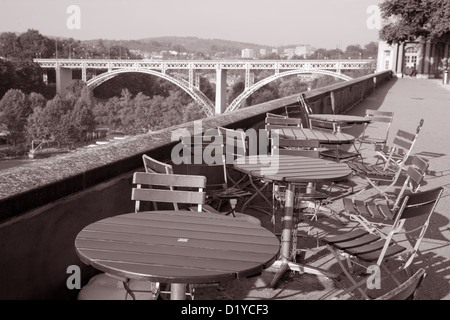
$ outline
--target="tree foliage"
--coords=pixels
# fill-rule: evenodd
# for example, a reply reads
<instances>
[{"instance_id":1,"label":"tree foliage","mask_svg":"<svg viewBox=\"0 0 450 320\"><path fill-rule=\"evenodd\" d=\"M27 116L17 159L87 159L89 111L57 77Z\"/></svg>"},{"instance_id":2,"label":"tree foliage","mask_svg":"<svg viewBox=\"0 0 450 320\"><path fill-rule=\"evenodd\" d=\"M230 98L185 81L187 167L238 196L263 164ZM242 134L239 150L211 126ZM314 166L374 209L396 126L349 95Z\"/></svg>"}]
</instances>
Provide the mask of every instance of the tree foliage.
<instances>
[{"instance_id":1,"label":"tree foliage","mask_svg":"<svg viewBox=\"0 0 450 320\"><path fill-rule=\"evenodd\" d=\"M15 89L10 89L4 96L0 101L0 123L4 124L9 132L9 137L13 142L15 144L25 138L24 132L28 117L33 111L30 106L26 95L22 91Z\"/></svg>"},{"instance_id":2,"label":"tree foliage","mask_svg":"<svg viewBox=\"0 0 450 320\"><path fill-rule=\"evenodd\" d=\"M446 39L450 39L450 2L447 0L386 0L379 5L382 16L386 21L379 33L380 38L389 44L398 43L415 40L419 38L434 40Z\"/></svg>"}]
</instances>

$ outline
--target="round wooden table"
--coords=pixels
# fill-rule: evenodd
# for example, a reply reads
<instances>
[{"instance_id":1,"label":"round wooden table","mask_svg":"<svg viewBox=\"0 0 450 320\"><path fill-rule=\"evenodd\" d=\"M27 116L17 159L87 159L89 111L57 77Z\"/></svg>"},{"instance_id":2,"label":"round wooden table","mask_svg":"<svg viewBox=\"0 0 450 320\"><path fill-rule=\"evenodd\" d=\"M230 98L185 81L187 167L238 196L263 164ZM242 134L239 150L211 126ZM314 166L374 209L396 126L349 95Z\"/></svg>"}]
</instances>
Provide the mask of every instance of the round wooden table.
<instances>
[{"instance_id":1,"label":"round wooden table","mask_svg":"<svg viewBox=\"0 0 450 320\"><path fill-rule=\"evenodd\" d=\"M310 114L309 119L325 122L333 123L336 127L338 133L339 132L341 131L341 126L348 126L356 124L361 124L370 123L371 119L368 118L363 116L357 116L341 114Z\"/></svg>"},{"instance_id":2,"label":"round wooden table","mask_svg":"<svg viewBox=\"0 0 450 320\"><path fill-rule=\"evenodd\" d=\"M88 225L77 236L75 242L76 252L81 261L97 269L123 279L126 288L126 282L130 279L167 283L171 283L171 299L185 299L187 284L214 283L258 275L266 268L272 265L277 258L280 248L280 242L274 234L261 226L237 220L224 215L182 211L146 211L138 213L131 213L107 218Z\"/></svg>"},{"instance_id":3,"label":"round wooden table","mask_svg":"<svg viewBox=\"0 0 450 320\"><path fill-rule=\"evenodd\" d=\"M349 144L354 142L355 138L354 136L340 132L335 132L323 130L295 127L279 128L279 135L292 139L307 140L312 140L310 139L318 140L322 144L330 144L334 145Z\"/></svg>"},{"instance_id":4,"label":"round wooden table","mask_svg":"<svg viewBox=\"0 0 450 320\"><path fill-rule=\"evenodd\" d=\"M352 171L347 164L321 159L298 156L284 155L262 156L255 155L237 158L233 166L237 169L254 177L268 180L286 183L285 200L282 228L280 259L275 264L279 269L271 285L275 286L282 274L288 269L303 273L311 273L319 275L324 275L328 277L337 277L337 275L321 269L309 266L302 265L289 261L292 242L292 230L294 226L293 212L294 206L294 187L295 183L313 183L334 181L346 179L351 176Z\"/></svg>"}]
</instances>

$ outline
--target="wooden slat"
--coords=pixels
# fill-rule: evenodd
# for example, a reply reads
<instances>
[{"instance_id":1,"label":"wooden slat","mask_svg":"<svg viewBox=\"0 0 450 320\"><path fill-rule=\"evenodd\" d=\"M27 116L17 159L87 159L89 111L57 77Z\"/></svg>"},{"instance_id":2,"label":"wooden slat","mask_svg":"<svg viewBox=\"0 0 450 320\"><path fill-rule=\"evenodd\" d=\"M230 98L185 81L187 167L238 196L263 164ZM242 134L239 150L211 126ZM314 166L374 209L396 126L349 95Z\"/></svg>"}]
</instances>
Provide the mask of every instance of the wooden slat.
<instances>
[{"instance_id":1,"label":"wooden slat","mask_svg":"<svg viewBox=\"0 0 450 320\"><path fill-rule=\"evenodd\" d=\"M128 252L152 254L171 255L182 257L187 256L212 259L217 258L232 260L258 262L267 258L267 249L261 252L249 249L247 250L229 250L216 248L208 250L201 247L189 247L189 251L184 247L177 247L173 246L169 247L165 245L150 245L134 242L133 243L125 241L114 241L114 248L109 241L78 238L76 244L79 249L86 248L100 250L111 250Z\"/></svg>"},{"instance_id":2,"label":"wooden slat","mask_svg":"<svg viewBox=\"0 0 450 320\"><path fill-rule=\"evenodd\" d=\"M204 188L206 184L206 177L202 176L184 175L172 174L170 175L154 173L135 172L133 176L133 184L142 184L155 185L181 187Z\"/></svg>"},{"instance_id":3,"label":"wooden slat","mask_svg":"<svg viewBox=\"0 0 450 320\"><path fill-rule=\"evenodd\" d=\"M177 229L180 224L171 223L164 226L147 227L120 225L98 224L91 228L84 230L85 233L79 236L94 238L100 234L111 233L113 236L118 234L125 233L137 242L146 241L148 235L151 235L153 240L157 240L157 236L161 236L160 240L169 243L174 242L173 237L180 237L190 239L191 243L189 245L196 241L196 243L207 247L208 243L201 243L205 240L210 241L226 241L226 245L232 248L237 241L242 245L247 244L266 244L270 245L273 241L271 238L263 235L248 235L244 233L222 231L217 228L212 228L204 230L191 230ZM238 231L243 232L243 230Z\"/></svg>"},{"instance_id":4,"label":"wooden slat","mask_svg":"<svg viewBox=\"0 0 450 320\"><path fill-rule=\"evenodd\" d=\"M338 248L339 249L344 250L364 245L378 240L380 238L377 236L372 234L368 234L350 241L334 243L334 246Z\"/></svg>"},{"instance_id":5,"label":"wooden slat","mask_svg":"<svg viewBox=\"0 0 450 320\"><path fill-rule=\"evenodd\" d=\"M201 204L206 203L206 192L190 191L167 190L153 189L148 189L132 188L131 200L136 201L144 201L167 202L172 202L190 204Z\"/></svg>"}]
</instances>

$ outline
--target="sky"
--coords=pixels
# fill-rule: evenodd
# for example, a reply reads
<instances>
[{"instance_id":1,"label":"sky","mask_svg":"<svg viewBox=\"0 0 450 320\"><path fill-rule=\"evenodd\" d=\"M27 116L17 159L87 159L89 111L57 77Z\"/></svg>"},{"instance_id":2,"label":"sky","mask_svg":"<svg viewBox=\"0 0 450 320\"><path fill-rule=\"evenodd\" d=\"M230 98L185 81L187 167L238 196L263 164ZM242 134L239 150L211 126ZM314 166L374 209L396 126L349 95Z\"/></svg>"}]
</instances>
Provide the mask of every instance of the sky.
<instances>
[{"instance_id":1,"label":"sky","mask_svg":"<svg viewBox=\"0 0 450 320\"><path fill-rule=\"evenodd\" d=\"M0 32L25 32L29 29L35 29L45 36L65 37L80 40L104 39L113 40L135 40L165 36L190 36L208 39L218 39L236 41L269 46L308 45L318 48L334 49L338 48L344 50L349 45L365 45L373 41L378 41L379 21L379 13L376 9L381 0L154 0L0 0Z\"/></svg>"}]
</instances>

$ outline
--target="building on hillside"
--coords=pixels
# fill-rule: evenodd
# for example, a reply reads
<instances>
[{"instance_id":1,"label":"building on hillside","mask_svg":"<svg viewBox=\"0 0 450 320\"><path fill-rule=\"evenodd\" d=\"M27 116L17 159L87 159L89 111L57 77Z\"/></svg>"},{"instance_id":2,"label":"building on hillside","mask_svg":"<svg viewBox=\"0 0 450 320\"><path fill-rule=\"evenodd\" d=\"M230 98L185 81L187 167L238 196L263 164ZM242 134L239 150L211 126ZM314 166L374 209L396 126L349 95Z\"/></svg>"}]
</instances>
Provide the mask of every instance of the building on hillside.
<instances>
[{"instance_id":1,"label":"building on hillside","mask_svg":"<svg viewBox=\"0 0 450 320\"><path fill-rule=\"evenodd\" d=\"M300 45L295 48L295 55L298 56L306 58L306 56L310 55L314 50L310 45Z\"/></svg>"},{"instance_id":2,"label":"building on hillside","mask_svg":"<svg viewBox=\"0 0 450 320\"><path fill-rule=\"evenodd\" d=\"M259 54L262 58L263 57L267 56L267 49L263 48L261 48Z\"/></svg>"},{"instance_id":3,"label":"building on hillside","mask_svg":"<svg viewBox=\"0 0 450 320\"><path fill-rule=\"evenodd\" d=\"M449 46L450 42L446 42L420 41L389 45L385 41L380 41L378 48L377 71L391 70L399 77L410 76L414 76L422 78L441 78L444 72L449 66L450 59Z\"/></svg>"},{"instance_id":4,"label":"building on hillside","mask_svg":"<svg viewBox=\"0 0 450 320\"><path fill-rule=\"evenodd\" d=\"M255 54L254 55L254 50L252 49L247 49L247 48L242 50L242 54L241 57L244 58L254 58Z\"/></svg>"}]
</instances>

